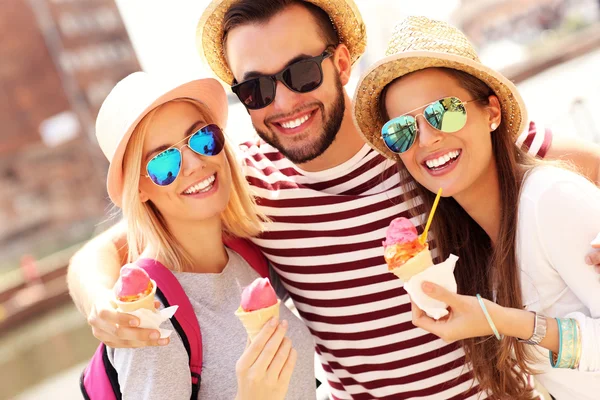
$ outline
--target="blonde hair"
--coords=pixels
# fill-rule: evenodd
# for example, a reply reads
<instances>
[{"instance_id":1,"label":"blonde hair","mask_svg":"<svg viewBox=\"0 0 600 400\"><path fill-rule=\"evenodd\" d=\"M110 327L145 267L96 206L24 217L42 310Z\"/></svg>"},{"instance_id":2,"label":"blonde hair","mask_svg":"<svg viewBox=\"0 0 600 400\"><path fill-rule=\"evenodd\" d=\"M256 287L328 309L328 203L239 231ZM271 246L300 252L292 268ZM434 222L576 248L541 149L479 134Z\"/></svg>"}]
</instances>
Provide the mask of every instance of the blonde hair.
<instances>
[{"instance_id":1,"label":"blonde hair","mask_svg":"<svg viewBox=\"0 0 600 400\"><path fill-rule=\"evenodd\" d=\"M123 185L122 204L123 214L127 222L128 260L132 262L139 258L142 251L149 243L159 250L158 256L167 264L168 268L177 271L182 271L193 265L192 259L168 229L165 219L155 205L150 201L142 202L139 191L139 185L142 174L143 143L149 127L155 115L165 104L176 103L187 103L196 107L207 122L211 122L215 120L208 108L196 100L187 98L176 99L157 107L148 113L136 127L127 146L123 160ZM267 220L257 209L254 197L246 180L238 167L239 163L233 150L226 139L224 149L225 155L231 171L232 187L229 200L225 210L221 214L221 218L224 237L230 237L249 238L258 235L263 229L263 222Z\"/></svg>"}]
</instances>

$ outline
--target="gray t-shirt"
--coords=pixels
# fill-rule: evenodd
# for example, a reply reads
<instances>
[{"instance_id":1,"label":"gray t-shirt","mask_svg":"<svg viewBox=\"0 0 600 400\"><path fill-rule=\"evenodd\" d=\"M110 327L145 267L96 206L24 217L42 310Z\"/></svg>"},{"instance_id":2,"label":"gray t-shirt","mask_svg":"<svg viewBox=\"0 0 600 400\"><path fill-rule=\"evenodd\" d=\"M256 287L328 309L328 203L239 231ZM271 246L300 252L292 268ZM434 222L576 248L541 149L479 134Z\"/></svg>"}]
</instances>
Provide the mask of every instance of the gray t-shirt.
<instances>
[{"instance_id":1,"label":"gray t-shirt","mask_svg":"<svg viewBox=\"0 0 600 400\"><path fill-rule=\"evenodd\" d=\"M202 376L199 399L234 399L237 391L235 364L245 350L247 334L242 324L234 314L239 306L242 290L260 276L238 254L228 249L229 261L224 270L219 274L197 273L174 273L190 300L201 327L203 350ZM150 347L135 349L108 349L109 359L117 371L123 399L146 399L191 399L191 384L187 353L178 334L173 332L170 345L160 347ZM298 353L298 358L286 399L314 399L316 395L314 368L314 342L306 326L283 304L280 311L280 319L289 321L288 335ZM172 323L168 320L160 326L165 329L173 329Z\"/></svg>"}]
</instances>

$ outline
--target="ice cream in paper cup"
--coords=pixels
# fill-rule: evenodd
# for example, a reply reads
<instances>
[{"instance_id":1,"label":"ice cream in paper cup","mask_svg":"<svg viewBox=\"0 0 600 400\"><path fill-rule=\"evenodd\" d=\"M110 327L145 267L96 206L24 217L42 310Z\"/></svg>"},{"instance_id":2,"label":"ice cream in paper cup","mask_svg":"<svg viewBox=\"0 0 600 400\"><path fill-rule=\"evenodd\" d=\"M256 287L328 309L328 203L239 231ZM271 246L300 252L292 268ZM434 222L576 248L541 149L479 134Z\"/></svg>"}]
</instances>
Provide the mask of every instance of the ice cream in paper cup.
<instances>
[{"instance_id":1,"label":"ice cream in paper cup","mask_svg":"<svg viewBox=\"0 0 600 400\"><path fill-rule=\"evenodd\" d=\"M421 284L426 281L433 282L455 293L457 292L457 284L453 273L458 257L451 254L447 260L439 264L434 264L428 244L421 241L414 225L408 218L400 217L392 221L386 233L386 238L383 243L384 251L384 257L388 266L388 270L404 282L404 287L410 296L412 301L429 316L435 319L439 319L448 314L447 305L428 296L422 291Z\"/></svg>"}]
</instances>

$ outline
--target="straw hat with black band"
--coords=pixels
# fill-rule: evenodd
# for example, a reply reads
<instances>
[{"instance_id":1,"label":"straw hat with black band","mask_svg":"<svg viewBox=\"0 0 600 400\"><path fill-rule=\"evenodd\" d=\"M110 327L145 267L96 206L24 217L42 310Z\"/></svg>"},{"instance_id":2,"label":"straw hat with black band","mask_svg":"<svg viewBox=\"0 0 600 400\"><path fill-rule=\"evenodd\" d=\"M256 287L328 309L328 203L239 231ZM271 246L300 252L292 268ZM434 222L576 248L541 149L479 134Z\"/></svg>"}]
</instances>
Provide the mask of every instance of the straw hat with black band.
<instances>
[{"instance_id":1,"label":"straw hat with black band","mask_svg":"<svg viewBox=\"0 0 600 400\"><path fill-rule=\"evenodd\" d=\"M202 58L219 78L228 85L232 85L234 78L225 58L223 43L224 30L223 25L225 15L232 5L239 0L213 0L206 8L197 26L196 39L197 50ZM366 29L359 10L353 0L304 0L311 3L325 11L329 16L340 40L349 50L353 64L362 56L366 47Z\"/></svg>"},{"instance_id":2,"label":"straw hat with black band","mask_svg":"<svg viewBox=\"0 0 600 400\"><path fill-rule=\"evenodd\" d=\"M481 63L472 44L462 32L444 22L414 16L407 18L397 25L389 44L385 58L378 62L367 71L360 80L355 94L353 114L355 122L367 142L381 154L391 159L399 160L399 156L388 149L381 138L381 129L385 122L380 114L381 93L385 87L396 79L415 71L435 67L450 68L466 72L486 83L499 99L502 111L502 121L510 135L516 140L519 134L524 131L527 120L527 112L520 94L512 82L499 73Z\"/></svg>"}]
</instances>

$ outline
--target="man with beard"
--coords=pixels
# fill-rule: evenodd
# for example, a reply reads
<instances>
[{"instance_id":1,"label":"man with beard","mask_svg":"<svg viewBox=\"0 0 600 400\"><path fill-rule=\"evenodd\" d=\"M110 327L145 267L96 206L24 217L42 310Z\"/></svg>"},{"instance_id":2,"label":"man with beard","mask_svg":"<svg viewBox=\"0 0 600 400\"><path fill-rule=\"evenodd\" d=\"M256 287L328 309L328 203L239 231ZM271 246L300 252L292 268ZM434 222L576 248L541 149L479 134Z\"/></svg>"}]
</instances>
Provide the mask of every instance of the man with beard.
<instances>
[{"instance_id":1,"label":"man with beard","mask_svg":"<svg viewBox=\"0 0 600 400\"><path fill-rule=\"evenodd\" d=\"M396 165L367 146L353 124L350 99L344 88L350 78L353 63L363 54L366 43L365 28L353 0L214 0L207 8L198 26L198 48L213 71L233 89L250 114L255 130L264 142L243 144L246 177L256 190L261 210L272 220L264 234L254 240L269 260L311 331L332 397L341 399L406 398L463 399L477 397L480 393L469 372L463 368L464 354L457 344L447 344L412 325L410 300L398 279L387 271L380 246L392 218L429 212L420 208L413 192L399 181ZM72 261L69 271L70 294L88 319L97 338L114 347L136 347L160 344L154 331L130 327L138 323L134 317L116 312L107 299L123 259L124 231L116 226L89 243ZM551 134L532 125L519 142L536 155L554 157L566 154L597 180L599 148L570 142L568 149L556 140L551 147ZM600 262L598 253L591 253L595 264Z\"/></svg>"}]
</instances>

